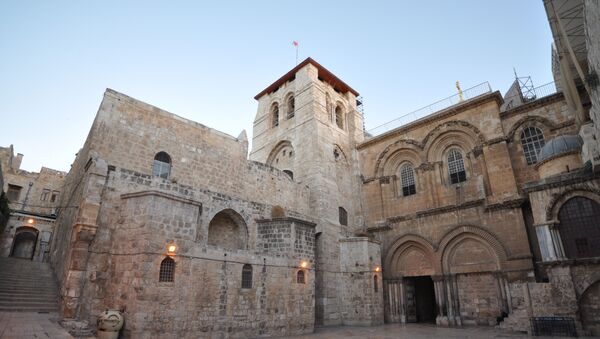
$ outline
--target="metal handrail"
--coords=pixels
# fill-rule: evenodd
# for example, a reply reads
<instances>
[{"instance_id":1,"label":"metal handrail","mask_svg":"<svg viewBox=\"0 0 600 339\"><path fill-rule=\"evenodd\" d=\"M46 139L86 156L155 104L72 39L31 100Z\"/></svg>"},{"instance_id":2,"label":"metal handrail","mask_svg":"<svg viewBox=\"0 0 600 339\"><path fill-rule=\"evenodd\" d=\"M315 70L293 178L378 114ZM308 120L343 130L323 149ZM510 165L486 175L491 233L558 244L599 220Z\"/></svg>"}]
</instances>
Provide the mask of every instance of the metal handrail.
<instances>
[{"instance_id":1,"label":"metal handrail","mask_svg":"<svg viewBox=\"0 0 600 339\"><path fill-rule=\"evenodd\" d=\"M401 116L388 122L368 130L367 133L372 137L402 126L419 119L430 115L436 112L478 96L492 92L490 84L487 81L482 83L462 91L462 92L437 101L433 103Z\"/></svg>"},{"instance_id":2,"label":"metal handrail","mask_svg":"<svg viewBox=\"0 0 600 339\"><path fill-rule=\"evenodd\" d=\"M504 98L505 105L504 110L507 110L532 101L545 97L558 93L555 82L551 82L546 84L539 86L527 91L521 91L515 94Z\"/></svg>"}]
</instances>

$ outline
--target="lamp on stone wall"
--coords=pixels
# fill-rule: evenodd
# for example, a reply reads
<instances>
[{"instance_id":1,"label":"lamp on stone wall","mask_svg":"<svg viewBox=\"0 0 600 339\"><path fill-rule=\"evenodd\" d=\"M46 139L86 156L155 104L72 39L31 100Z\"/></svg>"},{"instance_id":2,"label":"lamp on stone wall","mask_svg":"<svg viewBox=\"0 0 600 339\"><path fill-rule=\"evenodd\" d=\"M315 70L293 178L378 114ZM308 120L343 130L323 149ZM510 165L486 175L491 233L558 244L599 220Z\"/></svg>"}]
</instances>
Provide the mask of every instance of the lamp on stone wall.
<instances>
[{"instance_id":1,"label":"lamp on stone wall","mask_svg":"<svg viewBox=\"0 0 600 339\"><path fill-rule=\"evenodd\" d=\"M167 246L167 251L169 255L174 255L177 249L177 246L175 244L171 244Z\"/></svg>"},{"instance_id":2,"label":"lamp on stone wall","mask_svg":"<svg viewBox=\"0 0 600 339\"><path fill-rule=\"evenodd\" d=\"M27 223L31 225L34 224L35 220L33 218L29 218L27 221Z\"/></svg>"},{"instance_id":3,"label":"lamp on stone wall","mask_svg":"<svg viewBox=\"0 0 600 339\"><path fill-rule=\"evenodd\" d=\"M307 268L308 266L308 262L306 261L301 261L300 266L302 268Z\"/></svg>"},{"instance_id":4,"label":"lamp on stone wall","mask_svg":"<svg viewBox=\"0 0 600 339\"><path fill-rule=\"evenodd\" d=\"M380 272L381 270L380 266L376 266L374 270L376 272Z\"/></svg>"}]
</instances>

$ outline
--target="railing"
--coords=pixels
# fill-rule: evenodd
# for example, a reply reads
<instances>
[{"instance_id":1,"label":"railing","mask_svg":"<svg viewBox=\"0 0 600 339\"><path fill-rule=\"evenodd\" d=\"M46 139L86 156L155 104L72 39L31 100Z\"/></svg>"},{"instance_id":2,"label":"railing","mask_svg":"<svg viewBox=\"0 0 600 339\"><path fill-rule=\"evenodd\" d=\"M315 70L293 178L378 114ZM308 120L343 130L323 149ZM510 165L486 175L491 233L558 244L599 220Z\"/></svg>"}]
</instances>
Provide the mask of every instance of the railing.
<instances>
[{"instance_id":1,"label":"railing","mask_svg":"<svg viewBox=\"0 0 600 339\"><path fill-rule=\"evenodd\" d=\"M504 103L503 110L507 110L518 106L556 93L558 92L554 82L552 82L527 90L521 89L521 92L508 97L504 98Z\"/></svg>"},{"instance_id":2,"label":"railing","mask_svg":"<svg viewBox=\"0 0 600 339\"><path fill-rule=\"evenodd\" d=\"M473 87L467 89L459 93L443 99L409 113L401 116L391 121L373 128L366 132L372 136L375 136L381 134L432 114L436 112L462 102L484 94L491 93L491 88L488 82L484 82Z\"/></svg>"}]
</instances>

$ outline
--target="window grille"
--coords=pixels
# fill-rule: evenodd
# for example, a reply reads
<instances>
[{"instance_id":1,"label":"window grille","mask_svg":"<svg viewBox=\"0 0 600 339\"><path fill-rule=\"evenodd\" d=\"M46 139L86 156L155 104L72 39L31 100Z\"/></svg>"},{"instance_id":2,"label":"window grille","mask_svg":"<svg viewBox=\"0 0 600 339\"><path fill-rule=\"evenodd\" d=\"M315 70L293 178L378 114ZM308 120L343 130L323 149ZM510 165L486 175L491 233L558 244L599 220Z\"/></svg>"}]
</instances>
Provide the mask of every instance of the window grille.
<instances>
[{"instance_id":1,"label":"window grille","mask_svg":"<svg viewBox=\"0 0 600 339\"><path fill-rule=\"evenodd\" d=\"M299 284L305 284L306 282L305 276L305 272L303 270L299 270L297 273L297 277L296 282Z\"/></svg>"},{"instance_id":2,"label":"window grille","mask_svg":"<svg viewBox=\"0 0 600 339\"><path fill-rule=\"evenodd\" d=\"M153 176L157 176L165 179L169 178L171 166L171 158L167 153L163 152L158 152L155 156L153 164L153 168L152 172Z\"/></svg>"},{"instance_id":3,"label":"window grille","mask_svg":"<svg viewBox=\"0 0 600 339\"><path fill-rule=\"evenodd\" d=\"M242 288L244 289L248 289L252 288L252 280L253 270L251 265L247 264L246 263L243 267L242 272Z\"/></svg>"},{"instance_id":4,"label":"window grille","mask_svg":"<svg viewBox=\"0 0 600 339\"><path fill-rule=\"evenodd\" d=\"M9 184L8 187L6 194L7 199L11 202L17 202L19 199L22 187L21 186L13 185Z\"/></svg>"},{"instance_id":5,"label":"window grille","mask_svg":"<svg viewBox=\"0 0 600 339\"><path fill-rule=\"evenodd\" d=\"M414 172L412 166L409 164L405 164L401 166L400 172L402 191L403 196L407 196L411 195L416 194L416 188L414 176Z\"/></svg>"},{"instance_id":6,"label":"window grille","mask_svg":"<svg viewBox=\"0 0 600 339\"><path fill-rule=\"evenodd\" d=\"M454 149L449 152L448 157L448 169L451 183L454 184L466 181L466 173L464 165L464 161L461 153L458 150Z\"/></svg>"},{"instance_id":7,"label":"window grille","mask_svg":"<svg viewBox=\"0 0 600 339\"><path fill-rule=\"evenodd\" d=\"M521 141L523 149L524 154L528 165L536 164L538 160L537 157L539 152L545 143L543 134L541 130L535 127L528 127L522 130L521 137Z\"/></svg>"},{"instance_id":8,"label":"window grille","mask_svg":"<svg viewBox=\"0 0 600 339\"><path fill-rule=\"evenodd\" d=\"M575 197L568 200L560 209L558 217L559 221L559 231L565 252L567 258L576 258L595 257L600 256L600 225L597 220L600 220L600 204L590 199L582 197Z\"/></svg>"},{"instance_id":9,"label":"window grille","mask_svg":"<svg viewBox=\"0 0 600 339\"><path fill-rule=\"evenodd\" d=\"M173 282L174 280L174 275L175 263L173 259L169 257L165 257L161 263L160 267L159 278L159 282Z\"/></svg>"}]
</instances>

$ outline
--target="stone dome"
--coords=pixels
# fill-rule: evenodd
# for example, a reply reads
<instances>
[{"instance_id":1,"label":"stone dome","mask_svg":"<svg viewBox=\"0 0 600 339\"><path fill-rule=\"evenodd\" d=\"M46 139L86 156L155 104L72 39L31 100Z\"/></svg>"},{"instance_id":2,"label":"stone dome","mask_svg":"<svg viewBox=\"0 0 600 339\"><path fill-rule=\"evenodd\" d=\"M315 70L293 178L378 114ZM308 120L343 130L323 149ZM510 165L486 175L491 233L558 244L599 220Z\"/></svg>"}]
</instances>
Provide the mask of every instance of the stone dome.
<instances>
[{"instance_id":1,"label":"stone dome","mask_svg":"<svg viewBox=\"0 0 600 339\"><path fill-rule=\"evenodd\" d=\"M583 142L580 136L576 135L562 135L554 138L548 141L541 149L538 155L538 162L542 162L553 157L573 151L580 151L582 147Z\"/></svg>"}]
</instances>

